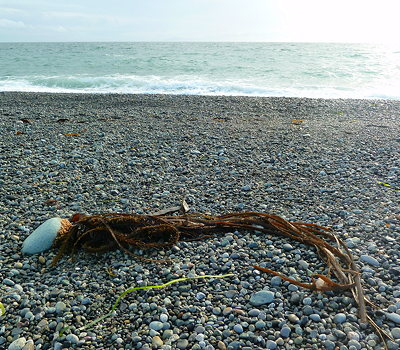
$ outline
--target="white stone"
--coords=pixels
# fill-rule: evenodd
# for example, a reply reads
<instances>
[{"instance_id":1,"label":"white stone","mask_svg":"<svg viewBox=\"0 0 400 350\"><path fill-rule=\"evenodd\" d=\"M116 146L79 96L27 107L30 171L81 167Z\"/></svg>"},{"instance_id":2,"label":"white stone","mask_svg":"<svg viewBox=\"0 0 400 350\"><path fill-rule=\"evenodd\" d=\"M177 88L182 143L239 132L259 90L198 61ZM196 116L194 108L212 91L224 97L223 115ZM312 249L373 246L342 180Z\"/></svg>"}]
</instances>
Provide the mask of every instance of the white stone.
<instances>
[{"instance_id":1,"label":"white stone","mask_svg":"<svg viewBox=\"0 0 400 350\"><path fill-rule=\"evenodd\" d=\"M22 247L22 252L26 254L34 254L42 252L49 249L52 245L58 233L62 228L64 223L66 222L70 223L66 219L62 219L58 217L56 217L47 220L32 232L25 240Z\"/></svg>"}]
</instances>

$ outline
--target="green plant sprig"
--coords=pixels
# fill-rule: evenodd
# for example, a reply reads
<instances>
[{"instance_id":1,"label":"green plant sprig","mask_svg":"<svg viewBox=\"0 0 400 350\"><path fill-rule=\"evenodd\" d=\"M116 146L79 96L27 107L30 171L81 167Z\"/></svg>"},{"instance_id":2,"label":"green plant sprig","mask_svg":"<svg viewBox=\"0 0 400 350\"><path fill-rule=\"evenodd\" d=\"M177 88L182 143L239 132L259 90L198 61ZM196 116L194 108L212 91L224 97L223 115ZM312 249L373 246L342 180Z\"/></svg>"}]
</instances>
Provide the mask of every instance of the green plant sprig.
<instances>
[{"instance_id":1,"label":"green plant sprig","mask_svg":"<svg viewBox=\"0 0 400 350\"><path fill-rule=\"evenodd\" d=\"M180 278L172 280L160 285L146 286L133 287L126 290L120 294L111 309L108 313L103 315L83 326L78 329L80 330L89 329L99 322L106 318L110 317L116 309L121 300L128 294L132 292L137 290L150 289L155 289L162 288L166 287L171 284L184 281L193 279L216 278L223 278L231 276L235 276L231 272L230 274L218 275L211 275L197 276ZM71 327L67 326L60 330L59 335L60 337Z\"/></svg>"},{"instance_id":2,"label":"green plant sprig","mask_svg":"<svg viewBox=\"0 0 400 350\"><path fill-rule=\"evenodd\" d=\"M0 301L0 316L1 316L5 315L6 311L4 306Z\"/></svg>"}]
</instances>

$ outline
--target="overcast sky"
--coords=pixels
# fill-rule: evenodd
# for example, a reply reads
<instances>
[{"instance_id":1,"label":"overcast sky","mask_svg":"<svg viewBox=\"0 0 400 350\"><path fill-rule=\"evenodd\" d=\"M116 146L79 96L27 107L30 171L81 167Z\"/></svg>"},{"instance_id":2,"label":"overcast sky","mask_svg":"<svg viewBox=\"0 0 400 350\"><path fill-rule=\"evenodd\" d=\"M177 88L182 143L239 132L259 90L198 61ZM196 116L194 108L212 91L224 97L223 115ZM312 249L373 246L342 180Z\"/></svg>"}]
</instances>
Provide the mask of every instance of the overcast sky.
<instances>
[{"instance_id":1,"label":"overcast sky","mask_svg":"<svg viewBox=\"0 0 400 350\"><path fill-rule=\"evenodd\" d=\"M208 0L40 0L0 0L0 42L12 41L287 41L386 42L398 39L400 31L400 0Z\"/></svg>"}]
</instances>

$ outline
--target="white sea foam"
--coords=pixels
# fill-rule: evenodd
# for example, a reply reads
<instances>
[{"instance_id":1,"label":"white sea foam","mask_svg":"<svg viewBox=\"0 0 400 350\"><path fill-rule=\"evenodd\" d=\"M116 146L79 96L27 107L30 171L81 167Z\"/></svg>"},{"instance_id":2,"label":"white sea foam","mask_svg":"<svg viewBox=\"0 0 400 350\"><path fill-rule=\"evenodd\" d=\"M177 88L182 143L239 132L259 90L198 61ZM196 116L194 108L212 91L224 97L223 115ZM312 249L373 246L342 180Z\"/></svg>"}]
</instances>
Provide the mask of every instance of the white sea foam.
<instances>
[{"instance_id":1,"label":"white sea foam","mask_svg":"<svg viewBox=\"0 0 400 350\"><path fill-rule=\"evenodd\" d=\"M136 93L221 95L310 97L335 98L379 98L400 99L400 70L398 50L393 49L386 51L379 47L361 45L341 44L239 43L225 43L218 45L214 43L105 43L101 45L90 43L4 44L0 45L0 91L68 92L81 93ZM29 54L35 53L35 60L29 60ZM73 50L75 54L69 54Z\"/></svg>"}]
</instances>

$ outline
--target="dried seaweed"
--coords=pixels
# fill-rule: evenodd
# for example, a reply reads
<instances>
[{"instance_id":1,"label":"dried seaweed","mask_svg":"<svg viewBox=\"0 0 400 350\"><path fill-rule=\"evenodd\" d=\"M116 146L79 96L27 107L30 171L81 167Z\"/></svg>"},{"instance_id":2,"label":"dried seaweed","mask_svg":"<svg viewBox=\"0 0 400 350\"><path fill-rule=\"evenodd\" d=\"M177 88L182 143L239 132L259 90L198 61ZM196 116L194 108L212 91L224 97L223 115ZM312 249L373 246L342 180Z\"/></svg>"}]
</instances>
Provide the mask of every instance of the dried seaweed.
<instances>
[{"instance_id":1,"label":"dried seaweed","mask_svg":"<svg viewBox=\"0 0 400 350\"><path fill-rule=\"evenodd\" d=\"M285 237L315 248L323 261L327 264L329 271L327 276L319 274L313 276L312 283L305 283L293 280L275 271L255 265L252 266L258 270L279 276L283 279L299 286L318 292L324 292L328 291L341 292L350 291L358 305L361 322L369 322L375 329L385 344L385 338L392 339L367 315L366 304L373 306L371 302L365 297L361 283L360 274L350 251L344 242L333 233L329 228L310 223L296 222L290 222L276 215L256 212L230 213L218 216L211 216L199 213L186 213L187 207L183 205L185 214L181 215L169 215L180 208L178 207L151 215L111 213L88 216L76 214L70 220L73 224L72 228L64 235L58 237L55 243L60 249L53 261L54 266L64 254L74 254L79 247L89 252L103 252L115 249L119 249L136 258L148 261L164 262L168 260L155 260L136 255L129 249L136 248L140 249L170 247L181 241L188 241L204 239L219 233L235 230L255 231L267 234ZM336 278L338 282L333 281L332 277Z\"/></svg>"}]
</instances>

